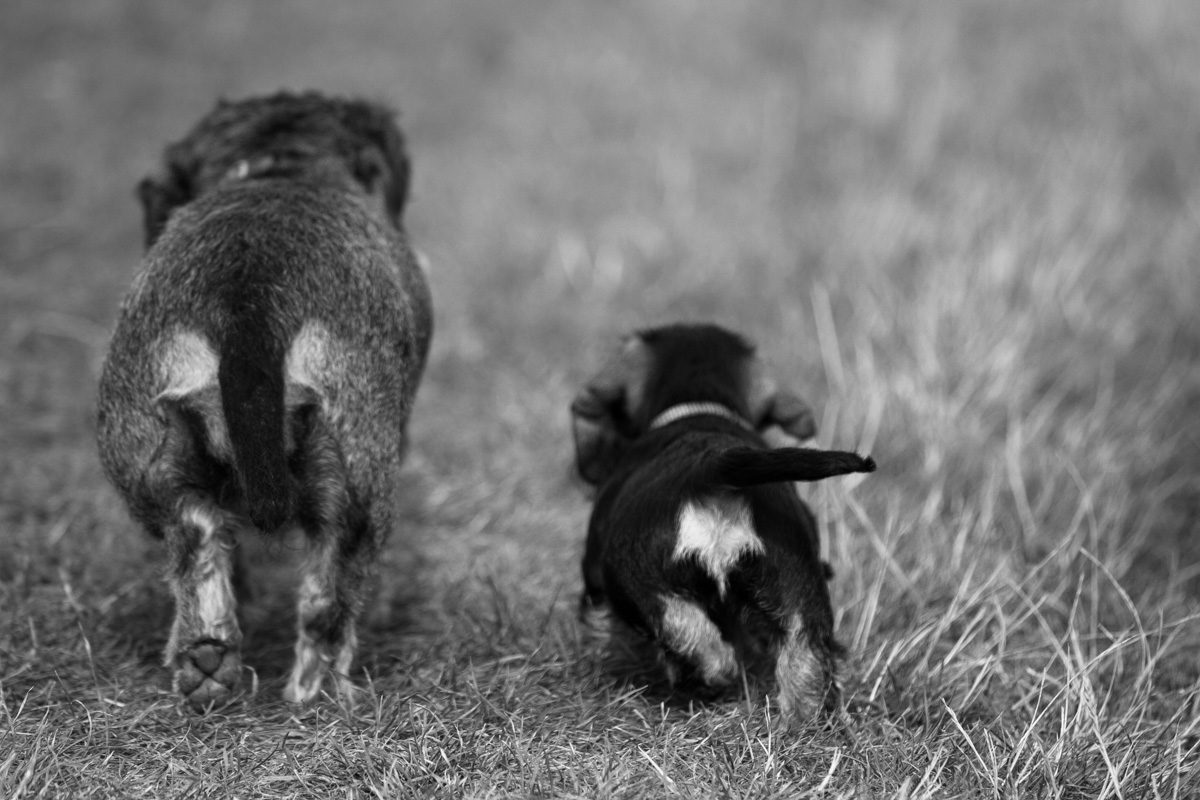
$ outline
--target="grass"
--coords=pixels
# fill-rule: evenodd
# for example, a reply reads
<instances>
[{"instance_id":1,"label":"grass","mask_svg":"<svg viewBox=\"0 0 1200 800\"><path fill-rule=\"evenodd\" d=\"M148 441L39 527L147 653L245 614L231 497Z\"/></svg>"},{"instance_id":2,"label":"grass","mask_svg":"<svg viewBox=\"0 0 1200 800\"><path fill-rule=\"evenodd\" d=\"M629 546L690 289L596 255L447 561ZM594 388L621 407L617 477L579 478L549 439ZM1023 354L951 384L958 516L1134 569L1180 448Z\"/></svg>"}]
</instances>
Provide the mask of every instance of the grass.
<instances>
[{"instance_id":1,"label":"grass","mask_svg":"<svg viewBox=\"0 0 1200 800\"><path fill-rule=\"evenodd\" d=\"M172 7L138 0L7 3L0 12L0 269L0 797L1189 797L1200 793L1200 457L1200 117L1200 10L1181 0L747 4L211 3ZM244 704L201 719L178 709L158 661L171 614L154 547L136 531L97 468L90 421L97 365L141 246L132 185L214 100L283 86L364 94L398 104L416 164L412 236L431 257L439 330L414 421L404 518L386 557L359 659L362 704L291 710L277 699L289 656L285 598L250 611L247 657L258 687ZM848 645L847 731L773 735L761 700L682 707L614 678L572 619L587 500L571 477L566 405L621 331L679 318L713 319L747 333L821 413L821 443L873 451L879 473L809 490L834 567L838 633Z\"/></svg>"}]
</instances>

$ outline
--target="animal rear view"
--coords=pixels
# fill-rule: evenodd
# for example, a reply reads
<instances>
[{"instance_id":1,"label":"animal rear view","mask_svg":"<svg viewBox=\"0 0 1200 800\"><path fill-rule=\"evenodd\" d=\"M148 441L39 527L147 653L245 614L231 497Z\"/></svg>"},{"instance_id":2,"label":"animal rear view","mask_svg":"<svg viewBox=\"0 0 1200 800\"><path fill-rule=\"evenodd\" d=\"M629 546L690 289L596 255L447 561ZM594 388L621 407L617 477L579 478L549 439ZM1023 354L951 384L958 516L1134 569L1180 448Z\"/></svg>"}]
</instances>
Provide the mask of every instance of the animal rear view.
<instances>
[{"instance_id":1,"label":"animal rear view","mask_svg":"<svg viewBox=\"0 0 1200 800\"><path fill-rule=\"evenodd\" d=\"M432 327L429 292L400 222L409 182L409 162L390 112L361 101L284 93L217 106L185 139L167 148L163 168L140 184L148 251L119 317L99 384L98 445L105 471L145 530L166 542L176 613L165 657L178 692L198 711L229 700L240 684L240 633L234 589L239 540L255 533L271 537L299 526L311 544L299 588L296 658L284 693L289 702L306 702L319 694L328 675L339 692L347 691L356 642L355 627L376 553L392 528L409 413L424 366Z\"/></svg>"},{"instance_id":2,"label":"animal rear view","mask_svg":"<svg viewBox=\"0 0 1200 800\"><path fill-rule=\"evenodd\" d=\"M800 440L815 435L814 418L806 403L774 384L748 342L714 325L672 325L631 335L620 353L585 386L572 405L578 467L583 477L598 487L584 555L581 613L588 624L615 623L611 631L635 644L648 641L673 686L718 688L736 684L742 672L775 683L783 724L806 720L834 709L838 701L837 660L841 650L834 635L827 565L820 560L817 521L789 483L875 470L874 460L847 452L796 448L769 449L758 431L777 425Z\"/></svg>"}]
</instances>

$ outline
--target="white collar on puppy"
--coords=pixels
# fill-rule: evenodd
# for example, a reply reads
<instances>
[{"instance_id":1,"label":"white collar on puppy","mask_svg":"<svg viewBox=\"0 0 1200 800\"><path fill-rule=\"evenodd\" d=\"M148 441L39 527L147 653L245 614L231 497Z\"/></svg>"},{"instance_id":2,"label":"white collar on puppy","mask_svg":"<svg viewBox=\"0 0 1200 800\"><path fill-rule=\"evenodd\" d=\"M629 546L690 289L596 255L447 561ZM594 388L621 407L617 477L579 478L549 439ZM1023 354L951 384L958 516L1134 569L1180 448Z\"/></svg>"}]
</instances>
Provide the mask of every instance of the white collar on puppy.
<instances>
[{"instance_id":1,"label":"white collar on puppy","mask_svg":"<svg viewBox=\"0 0 1200 800\"><path fill-rule=\"evenodd\" d=\"M655 417L649 425L649 430L654 430L684 418L702 415L712 415L721 417L736 423L747 430L753 431L754 427L751 423L725 405L713 402L696 402L676 405L670 407Z\"/></svg>"}]
</instances>

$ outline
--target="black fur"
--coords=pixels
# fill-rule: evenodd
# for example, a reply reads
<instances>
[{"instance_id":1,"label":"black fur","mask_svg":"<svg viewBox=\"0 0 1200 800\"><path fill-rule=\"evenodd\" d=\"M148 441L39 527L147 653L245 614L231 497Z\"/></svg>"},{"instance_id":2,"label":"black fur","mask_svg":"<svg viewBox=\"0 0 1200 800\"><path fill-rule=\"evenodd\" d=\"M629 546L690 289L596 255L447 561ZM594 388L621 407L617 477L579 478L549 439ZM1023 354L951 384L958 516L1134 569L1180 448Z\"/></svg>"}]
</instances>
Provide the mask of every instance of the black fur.
<instances>
[{"instance_id":1,"label":"black fur","mask_svg":"<svg viewBox=\"0 0 1200 800\"><path fill-rule=\"evenodd\" d=\"M252 284L244 289L243 301L236 304L232 310L233 321L219 352L218 379L224 416L228 427L239 488L242 494L244 513L258 529L271 532L283 525L294 513L294 494L288 478L285 447L284 354L279 341L268 328L267 319L255 306L266 306L256 296Z\"/></svg>"},{"instance_id":2,"label":"black fur","mask_svg":"<svg viewBox=\"0 0 1200 800\"><path fill-rule=\"evenodd\" d=\"M619 626L654 642L671 676L681 682L732 683L735 677L729 669L714 679L711 653L682 652L668 618L667 600L701 610L712 626L711 650L731 650L741 668L757 678L776 670L784 710L800 718L832 709L837 701L836 660L841 651L835 637L827 580L832 571L820 558L816 519L787 482L875 470L875 461L852 453L795 448L769 449L759 432L725 416L709 413L685 417L656 428L650 424L660 413L679 404L716 403L760 429L776 424L815 434L811 412L804 403L765 378L751 346L738 336L712 325L676 325L638 333L572 403L580 473L597 487L583 562L584 589L580 609L589 615L608 607ZM684 509L693 514L749 514L749 525L761 547L749 546L728 556L730 562L715 574L699 552L680 548ZM784 661L803 659L795 684Z\"/></svg>"},{"instance_id":3,"label":"black fur","mask_svg":"<svg viewBox=\"0 0 1200 800\"><path fill-rule=\"evenodd\" d=\"M712 483L716 486L725 485L735 488L744 488L770 483L803 481L810 482L857 472L872 472L877 468L874 459L851 453L800 448L782 448L765 450L761 447L730 447L712 460Z\"/></svg>"}]
</instances>

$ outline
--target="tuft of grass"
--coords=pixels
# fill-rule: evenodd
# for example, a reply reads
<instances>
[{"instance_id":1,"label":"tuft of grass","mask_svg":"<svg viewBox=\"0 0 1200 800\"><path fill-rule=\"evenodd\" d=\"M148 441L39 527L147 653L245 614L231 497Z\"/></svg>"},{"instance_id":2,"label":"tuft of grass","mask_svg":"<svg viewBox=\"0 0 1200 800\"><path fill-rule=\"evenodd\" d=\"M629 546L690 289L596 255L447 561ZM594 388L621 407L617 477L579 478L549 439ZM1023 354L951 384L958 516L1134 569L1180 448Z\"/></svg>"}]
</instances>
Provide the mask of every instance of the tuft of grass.
<instances>
[{"instance_id":1,"label":"tuft of grass","mask_svg":"<svg viewBox=\"0 0 1200 800\"><path fill-rule=\"evenodd\" d=\"M1200 501L1200 225L1200 154L1193 106L1200 84L1200 8L1169 0L876 3L616 6L413 2L164 4L10 3L0 10L0 96L15 110L0 139L0 742L0 797L39 797L1188 797L1200 793L1200 538L1195 537ZM292 709L278 700L291 652L288 570L265 551L263 599L246 608L248 697L203 718L182 712L158 663L171 616L155 547L136 531L99 472L91 441L95 371L141 245L132 185L220 95L239 96L284 87L358 93L398 104L417 170L409 229L430 258L439 325L414 421L401 524L384 556L358 662L359 702ZM820 443L873 452L880 472L802 489L822 520L840 636L849 646L844 727L774 734L769 702L757 695L689 705L621 675L573 621L588 498L572 478L567 403L624 331L681 318L715 320L754 337L780 374L820 410Z\"/></svg>"}]
</instances>

